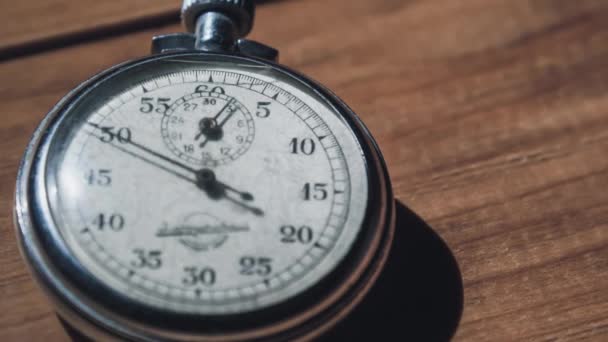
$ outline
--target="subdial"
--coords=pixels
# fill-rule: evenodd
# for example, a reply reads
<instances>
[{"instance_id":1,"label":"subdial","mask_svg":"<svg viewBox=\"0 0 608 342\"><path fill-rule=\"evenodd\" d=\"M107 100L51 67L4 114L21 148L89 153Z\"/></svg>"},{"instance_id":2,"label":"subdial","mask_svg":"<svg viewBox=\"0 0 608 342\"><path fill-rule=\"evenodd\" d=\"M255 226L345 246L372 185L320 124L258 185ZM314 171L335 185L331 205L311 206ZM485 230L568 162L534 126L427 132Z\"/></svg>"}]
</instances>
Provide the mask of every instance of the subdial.
<instances>
[{"instance_id":1,"label":"subdial","mask_svg":"<svg viewBox=\"0 0 608 342\"><path fill-rule=\"evenodd\" d=\"M167 111L161 122L161 132L166 145L178 158L193 164L209 167L225 164L236 159L247 151L253 142L255 131L253 119L248 110L237 99L218 92L198 92L184 96L177 100Z\"/></svg>"}]
</instances>

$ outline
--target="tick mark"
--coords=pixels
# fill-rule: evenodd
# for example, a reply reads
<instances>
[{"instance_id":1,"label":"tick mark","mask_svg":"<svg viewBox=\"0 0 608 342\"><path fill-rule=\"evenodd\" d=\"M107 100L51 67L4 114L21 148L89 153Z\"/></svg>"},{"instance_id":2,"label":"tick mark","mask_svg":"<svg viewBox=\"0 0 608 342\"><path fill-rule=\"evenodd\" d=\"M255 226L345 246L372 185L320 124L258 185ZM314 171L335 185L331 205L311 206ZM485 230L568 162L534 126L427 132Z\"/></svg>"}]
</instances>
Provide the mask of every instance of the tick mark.
<instances>
[{"instance_id":1,"label":"tick mark","mask_svg":"<svg viewBox=\"0 0 608 342\"><path fill-rule=\"evenodd\" d=\"M319 137L318 136L319 141L321 141L329 136L327 135Z\"/></svg>"},{"instance_id":2,"label":"tick mark","mask_svg":"<svg viewBox=\"0 0 608 342\"><path fill-rule=\"evenodd\" d=\"M339 190L335 189L334 192L336 194L342 194L345 192L343 190Z\"/></svg>"},{"instance_id":3,"label":"tick mark","mask_svg":"<svg viewBox=\"0 0 608 342\"><path fill-rule=\"evenodd\" d=\"M82 233L86 233L90 232L89 228L87 227L86 227L82 229L81 232Z\"/></svg>"},{"instance_id":4,"label":"tick mark","mask_svg":"<svg viewBox=\"0 0 608 342\"><path fill-rule=\"evenodd\" d=\"M278 91L273 97L272 95L272 99L277 100L279 95Z\"/></svg>"},{"instance_id":5,"label":"tick mark","mask_svg":"<svg viewBox=\"0 0 608 342\"><path fill-rule=\"evenodd\" d=\"M214 81L212 77L212 75L210 75L208 82L210 83L214 83Z\"/></svg>"},{"instance_id":6,"label":"tick mark","mask_svg":"<svg viewBox=\"0 0 608 342\"><path fill-rule=\"evenodd\" d=\"M149 90L145 88L146 87L142 85L142 89L144 93L145 93L149 92Z\"/></svg>"},{"instance_id":7,"label":"tick mark","mask_svg":"<svg viewBox=\"0 0 608 342\"><path fill-rule=\"evenodd\" d=\"M314 245L314 247L322 249L326 249L326 247L321 245L319 242L316 242Z\"/></svg>"}]
</instances>

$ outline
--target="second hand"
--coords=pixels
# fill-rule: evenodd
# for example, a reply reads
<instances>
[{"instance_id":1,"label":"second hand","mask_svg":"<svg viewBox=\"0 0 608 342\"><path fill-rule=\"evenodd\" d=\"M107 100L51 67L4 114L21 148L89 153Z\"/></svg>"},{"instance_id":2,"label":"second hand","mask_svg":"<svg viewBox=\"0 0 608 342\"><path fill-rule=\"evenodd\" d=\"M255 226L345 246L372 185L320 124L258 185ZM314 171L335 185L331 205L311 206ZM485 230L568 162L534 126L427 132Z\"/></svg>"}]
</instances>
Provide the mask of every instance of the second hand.
<instances>
[{"instance_id":1,"label":"second hand","mask_svg":"<svg viewBox=\"0 0 608 342\"><path fill-rule=\"evenodd\" d=\"M192 179L174 171L158 163L124 148L109 141L103 141L98 135L92 134L103 142L121 151L180 178L194 184L213 198L211 195L213 189L220 189L218 198L224 198L237 205L252 212L254 214L260 216L264 214L262 210L239 201L229 196L225 192L227 190L237 194L245 201L252 201L254 198L251 193L239 191L228 185L217 180L213 171L209 169L196 170L178 161L174 160L144 146L135 142L131 139L122 140L122 142L133 146L145 152L169 163L179 167L196 175L196 180ZM93 123L87 122L90 126L94 127L111 136L113 141L118 135L111 132L103 127Z\"/></svg>"}]
</instances>

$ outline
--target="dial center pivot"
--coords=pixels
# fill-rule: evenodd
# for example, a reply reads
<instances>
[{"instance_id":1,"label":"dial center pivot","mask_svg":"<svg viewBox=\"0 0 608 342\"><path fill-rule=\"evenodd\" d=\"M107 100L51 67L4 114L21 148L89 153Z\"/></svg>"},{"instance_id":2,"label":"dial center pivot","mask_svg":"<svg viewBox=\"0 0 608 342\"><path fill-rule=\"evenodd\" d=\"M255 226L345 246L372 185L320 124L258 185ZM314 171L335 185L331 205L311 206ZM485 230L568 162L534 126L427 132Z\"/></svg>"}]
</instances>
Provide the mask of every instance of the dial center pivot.
<instances>
[{"instance_id":1,"label":"dial center pivot","mask_svg":"<svg viewBox=\"0 0 608 342\"><path fill-rule=\"evenodd\" d=\"M215 199L219 199L223 197L225 193L225 188L218 182L214 172L209 169L202 169L196 172L196 184L199 188L207 193L210 198Z\"/></svg>"}]
</instances>

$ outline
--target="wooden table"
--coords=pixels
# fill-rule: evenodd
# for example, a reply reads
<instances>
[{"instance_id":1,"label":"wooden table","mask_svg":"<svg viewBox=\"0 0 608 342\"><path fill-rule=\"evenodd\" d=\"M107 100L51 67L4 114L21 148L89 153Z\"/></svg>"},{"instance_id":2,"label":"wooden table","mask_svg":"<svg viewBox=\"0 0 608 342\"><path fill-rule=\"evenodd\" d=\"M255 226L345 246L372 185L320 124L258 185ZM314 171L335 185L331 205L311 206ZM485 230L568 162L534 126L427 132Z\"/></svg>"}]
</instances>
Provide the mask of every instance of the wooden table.
<instances>
[{"instance_id":1,"label":"wooden table","mask_svg":"<svg viewBox=\"0 0 608 342\"><path fill-rule=\"evenodd\" d=\"M283 63L306 73L339 93L359 114L375 136L387 160L397 198L426 221L443 238L459 265L464 287L464 307L455 341L537 340L541 341L608 340L608 2L601 0L288 0L267 2L260 6L253 37L280 49ZM13 231L12 211L14 180L19 160L30 135L47 110L67 91L91 75L115 63L148 54L150 35L178 31L177 0L86 1L49 0L17 2L2 0L0 42L0 93L2 116L0 123L0 341L59 341L67 339L46 299L30 278L19 255ZM414 260L424 270L425 257ZM373 309L382 316L383 307ZM411 329L405 319L402 328Z\"/></svg>"}]
</instances>

